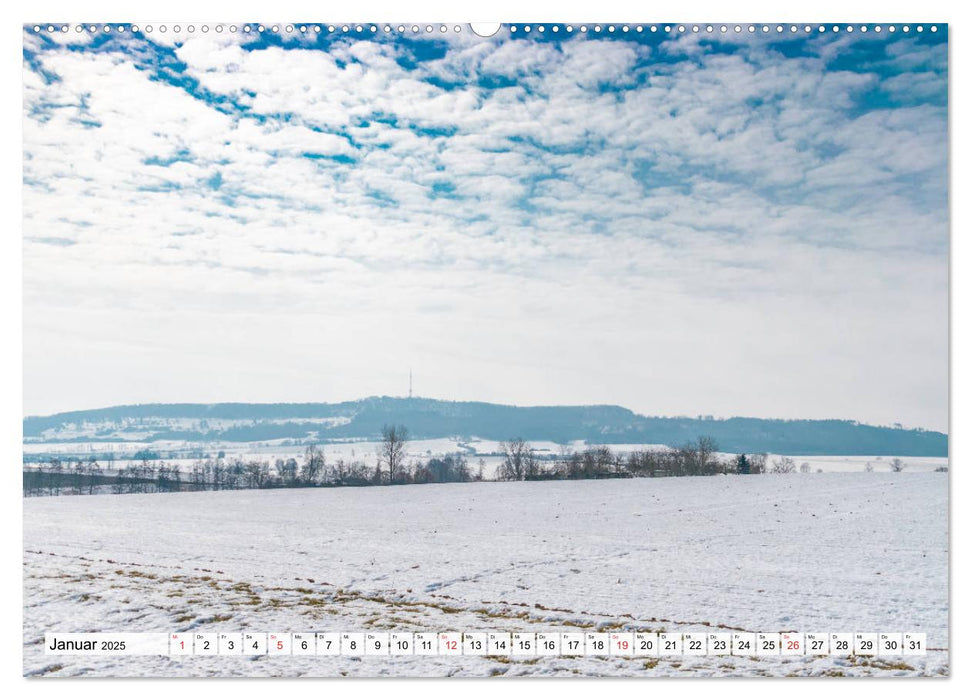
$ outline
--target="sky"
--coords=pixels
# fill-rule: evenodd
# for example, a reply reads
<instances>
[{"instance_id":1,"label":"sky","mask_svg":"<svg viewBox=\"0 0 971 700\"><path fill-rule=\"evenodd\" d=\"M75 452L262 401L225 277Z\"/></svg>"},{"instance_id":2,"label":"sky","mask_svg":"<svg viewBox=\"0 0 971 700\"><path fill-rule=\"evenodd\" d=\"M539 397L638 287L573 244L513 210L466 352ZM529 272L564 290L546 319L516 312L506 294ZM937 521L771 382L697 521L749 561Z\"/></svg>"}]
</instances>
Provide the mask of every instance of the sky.
<instances>
[{"instance_id":1,"label":"sky","mask_svg":"<svg viewBox=\"0 0 971 700\"><path fill-rule=\"evenodd\" d=\"M506 26L490 39L461 31L362 26L252 30L175 32L24 29L23 210L24 412L31 415L128 403L339 401L374 395L407 395L410 370L416 396L522 404L619 404L643 414L846 419L948 430L948 155L946 27L936 32L803 30L736 31L635 31Z\"/></svg>"}]
</instances>

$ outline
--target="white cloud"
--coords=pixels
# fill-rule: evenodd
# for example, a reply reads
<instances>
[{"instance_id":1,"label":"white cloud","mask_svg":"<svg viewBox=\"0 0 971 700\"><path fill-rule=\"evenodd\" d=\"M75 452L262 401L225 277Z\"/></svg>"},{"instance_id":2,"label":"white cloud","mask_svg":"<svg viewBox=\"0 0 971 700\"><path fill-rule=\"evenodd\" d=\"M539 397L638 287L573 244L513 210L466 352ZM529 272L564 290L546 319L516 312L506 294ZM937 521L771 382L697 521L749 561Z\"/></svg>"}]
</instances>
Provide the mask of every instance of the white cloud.
<instances>
[{"instance_id":1,"label":"white cloud","mask_svg":"<svg viewBox=\"0 0 971 700\"><path fill-rule=\"evenodd\" d=\"M242 46L256 38L209 33L169 43L192 86L174 85L132 60L135 45L77 52L25 39L36 64L59 79L47 83L29 64L24 72L25 394L30 412L139 400L326 400L393 391L410 364L426 379L426 394L530 403L611 401L645 412L847 417L944 427L947 419L946 110L934 105L941 56L898 40L888 62L921 77L905 106L870 110L858 106L877 85L892 95L907 95L904 77L827 67L829 57L853 49L851 41L814 39L803 54L788 58L753 39L730 37L737 50L723 54L693 36L666 42L658 49L589 38L560 43L451 37L445 55L411 68L404 43L334 39L325 53L298 36L299 48ZM477 77L516 81L497 88Z\"/></svg>"}]
</instances>

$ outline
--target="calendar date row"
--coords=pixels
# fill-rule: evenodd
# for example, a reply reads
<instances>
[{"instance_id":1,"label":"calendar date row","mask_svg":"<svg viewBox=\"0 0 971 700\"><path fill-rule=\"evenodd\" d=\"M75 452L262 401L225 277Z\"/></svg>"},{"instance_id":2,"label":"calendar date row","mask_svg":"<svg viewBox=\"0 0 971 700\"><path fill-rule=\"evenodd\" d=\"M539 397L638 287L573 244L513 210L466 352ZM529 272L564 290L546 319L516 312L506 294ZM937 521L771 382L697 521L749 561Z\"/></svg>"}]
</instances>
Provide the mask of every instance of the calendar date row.
<instances>
[{"instance_id":1,"label":"calendar date row","mask_svg":"<svg viewBox=\"0 0 971 700\"><path fill-rule=\"evenodd\" d=\"M370 632L215 632L46 634L45 653L52 655L96 655L238 656L245 657L269 655L374 657L395 656L609 656L632 657L697 656L909 656L926 654L926 633L904 633L686 632L454 632Z\"/></svg>"}]
</instances>

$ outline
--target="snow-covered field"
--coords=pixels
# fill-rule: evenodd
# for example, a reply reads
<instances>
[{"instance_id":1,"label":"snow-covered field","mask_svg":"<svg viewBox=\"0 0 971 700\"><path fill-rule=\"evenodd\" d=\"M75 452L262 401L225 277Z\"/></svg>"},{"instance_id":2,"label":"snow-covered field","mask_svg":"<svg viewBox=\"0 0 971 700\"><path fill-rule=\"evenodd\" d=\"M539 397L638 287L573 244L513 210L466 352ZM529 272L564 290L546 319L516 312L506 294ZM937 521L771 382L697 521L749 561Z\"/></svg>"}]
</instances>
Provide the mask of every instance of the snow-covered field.
<instances>
[{"instance_id":1,"label":"snow-covered field","mask_svg":"<svg viewBox=\"0 0 971 700\"><path fill-rule=\"evenodd\" d=\"M24 673L28 675L174 676L179 675L439 676L444 675L747 675L948 675L948 474L906 473L837 473L556 482L476 483L410 486L34 498L24 500ZM369 629L419 631L574 631L593 628L656 631L922 631L932 651L926 656L894 659L780 657L773 660L738 657L609 658L335 657L192 658L44 656L43 636L46 631L365 631Z\"/></svg>"}]
</instances>

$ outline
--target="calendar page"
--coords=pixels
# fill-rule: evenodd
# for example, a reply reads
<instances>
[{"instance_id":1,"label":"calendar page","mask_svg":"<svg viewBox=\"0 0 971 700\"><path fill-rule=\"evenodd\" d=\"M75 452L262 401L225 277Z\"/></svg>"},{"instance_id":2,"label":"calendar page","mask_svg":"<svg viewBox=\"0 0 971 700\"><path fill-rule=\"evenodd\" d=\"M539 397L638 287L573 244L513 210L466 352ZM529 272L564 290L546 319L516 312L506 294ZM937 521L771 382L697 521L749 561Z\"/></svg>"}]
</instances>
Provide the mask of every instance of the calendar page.
<instances>
[{"instance_id":1,"label":"calendar page","mask_svg":"<svg viewBox=\"0 0 971 700\"><path fill-rule=\"evenodd\" d=\"M30 677L940 677L949 675L949 295L948 24L941 23L608 22L471 23L346 21L278 15L217 21L57 23L41 16L23 26L23 676Z\"/></svg>"}]
</instances>

